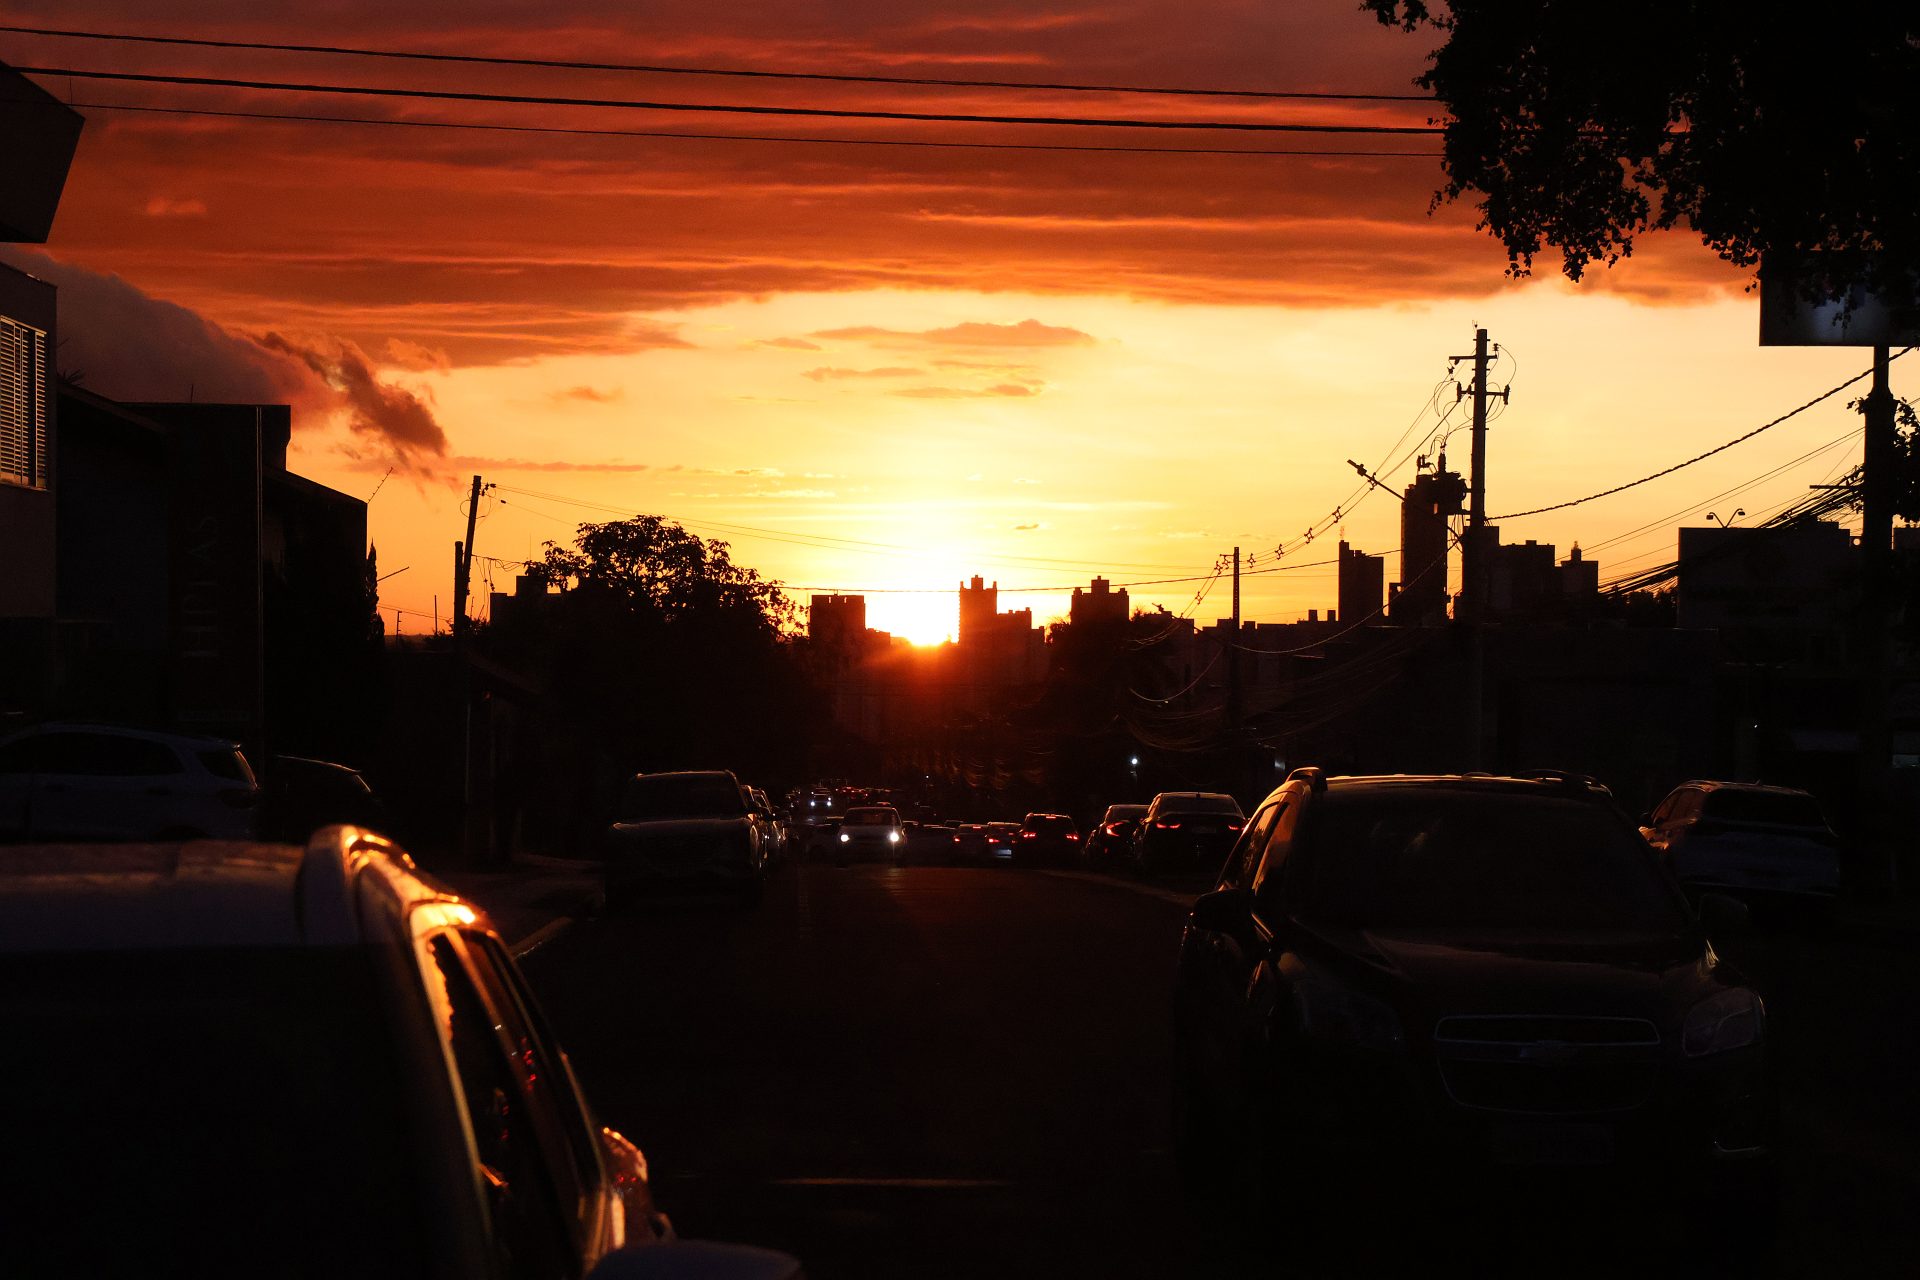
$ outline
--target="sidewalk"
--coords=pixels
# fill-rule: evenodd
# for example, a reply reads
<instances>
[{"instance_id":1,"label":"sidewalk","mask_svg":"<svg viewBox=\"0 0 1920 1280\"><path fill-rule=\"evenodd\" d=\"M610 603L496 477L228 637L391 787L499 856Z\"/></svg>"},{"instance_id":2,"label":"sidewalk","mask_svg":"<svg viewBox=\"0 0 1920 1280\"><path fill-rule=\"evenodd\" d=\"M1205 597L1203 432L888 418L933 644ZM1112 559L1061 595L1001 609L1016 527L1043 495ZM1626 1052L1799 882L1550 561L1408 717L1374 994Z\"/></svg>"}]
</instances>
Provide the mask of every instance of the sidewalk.
<instances>
[{"instance_id":1,"label":"sidewalk","mask_svg":"<svg viewBox=\"0 0 1920 1280\"><path fill-rule=\"evenodd\" d=\"M515 856L512 868L492 871L453 871L434 873L437 878L484 910L516 956L523 956L552 938L578 919L598 912L603 900L603 877L600 863L524 854Z\"/></svg>"}]
</instances>

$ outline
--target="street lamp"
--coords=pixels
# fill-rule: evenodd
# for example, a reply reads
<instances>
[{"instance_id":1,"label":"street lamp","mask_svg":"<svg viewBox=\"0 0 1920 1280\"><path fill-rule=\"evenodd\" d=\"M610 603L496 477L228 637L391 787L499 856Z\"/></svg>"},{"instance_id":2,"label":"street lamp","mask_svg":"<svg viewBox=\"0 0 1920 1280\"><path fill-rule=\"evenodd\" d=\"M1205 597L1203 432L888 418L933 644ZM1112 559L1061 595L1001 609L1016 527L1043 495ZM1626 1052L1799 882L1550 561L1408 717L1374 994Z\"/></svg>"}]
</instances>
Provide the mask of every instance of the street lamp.
<instances>
[{"instance_id":1,"label":"street lamp","mask_svg":"<svg viewBox=\"0 0 1920 1280\"><path fill-rule=\"evenodd\" d=\"M1747 514L1743 508L1736 510L1730 518L1722 519L1712 512L1707 513L1707 518L1715 522L1723 529L1730 527L1734 521Z\"/></svg>"}]
</instances>

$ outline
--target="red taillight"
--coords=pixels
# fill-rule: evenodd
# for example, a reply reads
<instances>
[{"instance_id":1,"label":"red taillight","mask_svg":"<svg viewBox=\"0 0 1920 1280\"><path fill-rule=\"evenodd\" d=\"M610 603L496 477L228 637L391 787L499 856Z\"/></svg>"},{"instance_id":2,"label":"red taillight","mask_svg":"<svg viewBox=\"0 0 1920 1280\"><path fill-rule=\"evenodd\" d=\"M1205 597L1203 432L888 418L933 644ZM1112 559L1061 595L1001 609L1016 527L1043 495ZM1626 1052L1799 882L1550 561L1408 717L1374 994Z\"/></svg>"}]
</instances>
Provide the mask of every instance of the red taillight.
<instances>
[{"instance_id":1,"label":"red taillight","mask_svg":"<svg viewBox=\"0 0 1920 1280\"><path fill-rule=\"evenodd\" d=\"M1036 833L1031 831L1023 831L1021 834L1021 838L1030 840L1036 838Z\"/></svg>"},{"instance_id":2,"label":"red taillight","mask_svg":"<svg viewBox=\"0 0 1920 1280\"><path fill-rule=\"evenodd\" d=\"M953 837L953 843L961 843L963 838L957 835Z\"/></svg>"},{"instance_id":3,"label":"red taillight","mask_svg":"<svg viewBox=\"0 0 1920 1280\"><path fill-rule=\"evenodd\" d=\"M1067 833L1066 839L1070 841L1076 841L1080 838L1077 833Z\"/></svg>"},{"instance_id":4,"label":"red taillight","mask_svg":"<svg viewBox=\"0 0 1920 1280\"><path fill-rule=\"evenodd\" d=\"M1107 823L1103 828L1106 833L1110 835L1119 835L1119 823Z\"/></svg>"},{"instance_id":5,"label":"red taillight","mask_svg":"<svg viewBox=\"0 0 1920 1280\"><path fill-rule=\"evenodd\" d=\"M1242 823L1230 821L1225 824L1228 830L1237 831L1241 829Z\"/></svg>"},{"instance_id":6,"label":"red taillight","mask_svg":"<svg viewBox=\"0 0 1920 1280\"><path fill-rule=\"evenodd\" d=\"M1154 827L1162 829L1178 829L1182 824L1178 821L1165 821L1155 820Z\"/></svg>"}]
</instances>

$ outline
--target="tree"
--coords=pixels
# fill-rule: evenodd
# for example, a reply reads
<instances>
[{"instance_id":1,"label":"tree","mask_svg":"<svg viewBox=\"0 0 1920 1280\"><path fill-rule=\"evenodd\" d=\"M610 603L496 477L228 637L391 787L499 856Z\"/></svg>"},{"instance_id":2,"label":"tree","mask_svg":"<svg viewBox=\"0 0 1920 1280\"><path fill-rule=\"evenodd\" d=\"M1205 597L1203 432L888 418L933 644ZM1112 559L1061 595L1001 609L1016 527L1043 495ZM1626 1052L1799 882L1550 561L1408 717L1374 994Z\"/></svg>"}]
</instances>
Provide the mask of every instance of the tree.
<instances>
[{"instance_id":1,"label":"tree","mask_svg":"<svg viewBox=\"0 0 1920 1280\"><path fill-rule=\"evenodd\" d=\"M1909 0L1861 0L1810 8L1796 0L1621 0L1614 4L1539 3L1535 0L1454 0L1443 10L1426 0L1362 0L1381 23L1445 34L1420 83L1445 107L1444 184L1434 203L1473 197L1487 229L1507 248L1510 275L1526 275L1543 247L1559 249L1565 274L1578 281L1589 264L1630 256L1636 237L1653 230L1689 227L1721 258L1750 270L1766 259L1817 254L1827 277L1873 284L1920 279L1920 6Z\"/></svg>"}]
</instances>

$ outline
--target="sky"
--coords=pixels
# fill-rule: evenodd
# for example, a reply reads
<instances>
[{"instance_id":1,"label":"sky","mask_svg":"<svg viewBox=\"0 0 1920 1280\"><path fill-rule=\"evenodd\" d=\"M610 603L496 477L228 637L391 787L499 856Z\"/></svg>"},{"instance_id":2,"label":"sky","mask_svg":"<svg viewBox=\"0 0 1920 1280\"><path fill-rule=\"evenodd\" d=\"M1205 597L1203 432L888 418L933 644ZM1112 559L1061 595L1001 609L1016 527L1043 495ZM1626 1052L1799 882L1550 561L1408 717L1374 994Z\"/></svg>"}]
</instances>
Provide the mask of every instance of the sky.
<instances>
[{"instance_id":1,"label":"sky","mask_svg":"<svg viewBox=\"0 0 1920 1280\"><path fill-rule=\"evenodd\" d=\"M1283 622L1334 606L1334 546L1394 552L1398 508L1357 478L1351 458L1404 485L1442 437L1462 470L1469 441L1450 363L1484 326L1501 353L1489 381L1512 390L1489 430L1488 509L1495 516L1573 499L1654 472L1760 425L1866 368L1865 350L1760 348L1749 281L1679 232L1644 240L1629 261L1570 285L1549 256L1518 281L1468 204L1432 205L1442 176L1432 136L981 124L424 100L39 76L88 120L50 241L0 256L61 286L61 370L122 399L281 400L295 405L294 470L370 501L388 619L411 633L446 624L468 483L483 474L476 577L509 590L516 565L585 521L658 513L728 542L733 558L795 589L867 592L869 624L926 643L955 630L957 583L978 573L1044 622L1096 573L1133 587L1133 601L1211 620L1229 609L1212 567L1240 546L1245 617ZM731 4L481 0L161 3L0 2L0 24L200 38L741 70L1209 89L1409 95L1434 38L1380 27L1351 0ZM12 66L690 104L1203 122L1426 126L1435 104L1078 92L513 67L73 40L0 31L0 59ZM1858 460L1854 391L1674 476L1568 510L1501 523L1503 540L1579 544L1609 578L1672 557L1675 526L1717 515L1751 523ZM538 133L123 111L109 106L603 131ZM1103 151L890 145L902 142L1129 148ZM1170 154L1167 148L1371 154Z\"/></svg>"}]
</instances>

